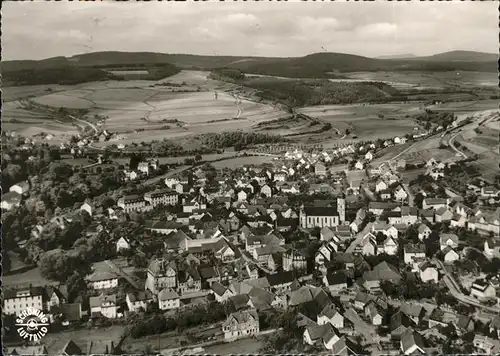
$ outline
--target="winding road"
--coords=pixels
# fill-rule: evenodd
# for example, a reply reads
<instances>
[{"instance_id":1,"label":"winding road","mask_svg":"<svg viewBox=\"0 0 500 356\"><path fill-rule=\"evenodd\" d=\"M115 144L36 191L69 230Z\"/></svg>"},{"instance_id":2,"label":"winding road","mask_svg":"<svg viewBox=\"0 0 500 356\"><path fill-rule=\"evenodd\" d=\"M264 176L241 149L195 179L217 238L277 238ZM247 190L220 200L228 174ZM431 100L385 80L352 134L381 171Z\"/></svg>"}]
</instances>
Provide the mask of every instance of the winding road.
<instances>
[{"instance_id":1,"label":"winding road","mask_svg":"<svg viewBox=\"0 0 500 356\"><path fill-rule=\"evenodd\" d=\"M441 269L445 275L443 279L452 296L456 299L463 303L467 304L489 311L493 312L500 315L500 307L488 306L483 304L471 297L466 295L461 292L458 284L455 280L453 276L447 271L442 261L436 259L432 259L436 264L440 266Z\"/></svg>"}]
</instances>

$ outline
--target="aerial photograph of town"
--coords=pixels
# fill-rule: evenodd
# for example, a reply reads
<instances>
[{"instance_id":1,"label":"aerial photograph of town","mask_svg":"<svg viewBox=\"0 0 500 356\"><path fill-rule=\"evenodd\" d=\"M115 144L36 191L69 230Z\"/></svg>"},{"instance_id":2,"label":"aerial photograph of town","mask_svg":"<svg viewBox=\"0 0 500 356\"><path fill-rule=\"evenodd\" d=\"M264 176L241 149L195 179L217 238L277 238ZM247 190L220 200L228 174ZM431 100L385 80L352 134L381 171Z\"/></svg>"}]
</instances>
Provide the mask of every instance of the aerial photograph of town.
<instances>
[{"instance_id":1,"label":"aerial photograph of town","mask_svg":"<svg viewBox=\"0 0 500 356\"><path fill-rule=\"evenodd\" d=\"M153 355L157 356L262 354L393 355L500 354L500 94L498 70L498 1L397 2L227 2L210 0L178 2L4 2L2 8L2 158L1 162L2 270L2 353L6 355Z\"/></svg>"}]
</instances>

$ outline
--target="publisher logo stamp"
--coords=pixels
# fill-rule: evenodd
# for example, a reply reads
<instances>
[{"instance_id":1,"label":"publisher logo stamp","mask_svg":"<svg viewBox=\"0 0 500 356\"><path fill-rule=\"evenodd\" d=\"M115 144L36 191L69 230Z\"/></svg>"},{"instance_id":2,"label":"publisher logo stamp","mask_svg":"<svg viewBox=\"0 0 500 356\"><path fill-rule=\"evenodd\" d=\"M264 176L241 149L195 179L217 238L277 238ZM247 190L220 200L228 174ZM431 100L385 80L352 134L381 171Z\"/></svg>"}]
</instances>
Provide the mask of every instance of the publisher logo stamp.
<instances>
[{"instance_id":1,"label":"publisher logo stamp","mask_svg":"<svg viewBox=\"0 0 500 356\"><path fill-rule=\"evenodd\" d=\"M31 308L27 308L26 310L22 311L20 315L17 317L15 325L18 327L17 331L22 338L32 342L36 342L40 340L47 334L48 330L47 328L49 324L48 319L42 311L37 309Z\"/></svg>"}]
</instances>

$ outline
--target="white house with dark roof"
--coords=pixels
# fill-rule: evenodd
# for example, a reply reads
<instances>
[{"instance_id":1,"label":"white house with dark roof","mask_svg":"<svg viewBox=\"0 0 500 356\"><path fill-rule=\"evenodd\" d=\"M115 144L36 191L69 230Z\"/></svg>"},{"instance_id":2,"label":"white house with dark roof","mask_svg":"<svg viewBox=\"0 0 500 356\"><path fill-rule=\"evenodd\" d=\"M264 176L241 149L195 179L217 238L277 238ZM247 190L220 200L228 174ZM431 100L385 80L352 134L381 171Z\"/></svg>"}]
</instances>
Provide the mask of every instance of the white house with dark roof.
<instances>
[{"instance_id":1,"label":"white house with dark roof","mask_svg":"<svg viewBox=\"0 0 500 356\"><path fill-rule=\"evenodd\" d=\"M459 239L457 235L456 234L448 233L444 233L440 234L440 246L442 251L448 247L450 247L454 249L458 248L459 244Z\"/></svg>"},{"instance_id":2,"label":"white house with dark roof","mask_svg":"<svg viewBox=\"0 0 500 356\"><path fill-rule=\"evenodd\" d=\"M20 195L22 195L28 192L30 188L30 185L28 181L23 181L13 185L9 188L9 192L14 192Z\"/></svg>"},{"instance_id":3,"label":"white house with dark roof","mask_svg":"<svg viewBox=\"0 0 500 356\"><path fill-rule=\"evenodd\" d=\"M402 333L400 343L400 349L404 355L426 354L426 349L422 337L419 333L415 331L411 328L409 328Z\"/></svg>"},{"instance_id":4,"label":"white house with dark roof","mask_svg":"<svg viewBox=\"0 0 500 356\"><path fill-rule=\"evenodd\" d=\"M89 303L91 315L94 317L102 315L107 318L113 319L118 317L118 308L116 294L108 295L102 294L96 297L89 297Z\"/></svg>"},{"instance_id":5,"label":"white house with dark roof","mask_svg":"<svg viewBox=\"0 0 500 356\"><path fill-rule=\"evenodd\" d=\"M424 282L433 282L438 283L439 279L439 274L438 270L435 265L427 261L425 261L418 265L419 269L419 273L420 279Z\"/></svg>"},{"instance_id":6,"label":"white house with dark roof","mask_svg":"<svg viewBox=\"0 0 500 356\"><path fill-rule=\"evenodd\" d=\"M475 281L474 281L472 285L471 286L470 295L475 298L481 300L486 300L491 299L496 297L496 292L494 287L489 283L485 280L481 280L479 279Z\"/></svg>"},{"instance_id":7,"label":"white house with dark roof","mask_svg":"<svg viewBox=\"0 0 500 356\"><path fill-rule=\"evenodd\" d=\"M233 313L231 313L222 326L222 330L224 334L224 339L229 341L258 334L260 330L259 323L259 319L256 311L252 309L248 310L244 310Z\"/></svg>"},{"instance_id":8,"label":"white house with dark roof","mask_svg":"<svg viewBox=\"0 0 500 356\"><path fill-rule=\"evenodd\" d=\"M420 259L425 259L426 255L425 254L425 245L423 244L406 244L404 247L404 262L407 264L412 264Z\"/></svg>"},{"instance_id":9,"label":"white house with dark roof","mask_svg":"<svg viewBox=\"0 0 500 356\"><path fill-rule=\"evenodd\" d=\"M329 323L335 327L339 329L344 328L344 318L336 306L332 302L324 307L322 311L318 314L317 319L317 325L323 325Z\"/></svg>"},{"instance_id":10,"label":"white house with dark roof","mask_svg":"<svg viewBox=\"0 0 500 356\"><path fill-rule=\"evenodd\" d=\"M178 309L180 306L180 298L178 294L173 290L169 288L163 288L158 295L158 306L160 310L167 310Z\"/></svg>"},{"instance_id":11,"label":"white house with dark roof","mask_svg":"<svg viewBox=\"0 0 500 356\"><path fill-rule=\"evenodd\" d=\"M149 304L153 302L153 297L152 293L148 290L145 291L139 291L127 293L125 300L129 311L133 312L137 312L141 310L147 311Z\"/></svg>"}]
</instances>

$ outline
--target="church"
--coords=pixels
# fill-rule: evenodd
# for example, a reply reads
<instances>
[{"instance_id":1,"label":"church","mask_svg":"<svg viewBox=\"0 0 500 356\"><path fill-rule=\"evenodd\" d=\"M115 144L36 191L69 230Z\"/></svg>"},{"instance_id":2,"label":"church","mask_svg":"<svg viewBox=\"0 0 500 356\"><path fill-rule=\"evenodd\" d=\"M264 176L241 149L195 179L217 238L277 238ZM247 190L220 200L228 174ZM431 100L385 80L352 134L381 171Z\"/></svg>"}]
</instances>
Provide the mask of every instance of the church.
<instances>
[{"instance_id":1,"label":"church","mask_svg":"<svg viewBox=\"0 0 500 356\"><path fill-rule=\"evenodd\" d=\"M302 205L299 216L300 220L300 226L303 228L313 228L317 227L321 228L326 227L334 227L342 224L345 220L345 198L337 198L336 204L324 204L312 206L306 206Z\"/></svg>"}]
</instances>

